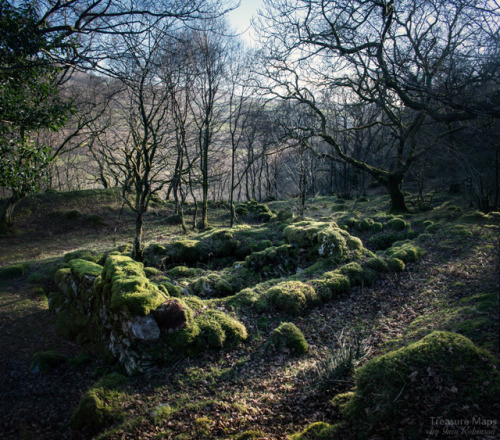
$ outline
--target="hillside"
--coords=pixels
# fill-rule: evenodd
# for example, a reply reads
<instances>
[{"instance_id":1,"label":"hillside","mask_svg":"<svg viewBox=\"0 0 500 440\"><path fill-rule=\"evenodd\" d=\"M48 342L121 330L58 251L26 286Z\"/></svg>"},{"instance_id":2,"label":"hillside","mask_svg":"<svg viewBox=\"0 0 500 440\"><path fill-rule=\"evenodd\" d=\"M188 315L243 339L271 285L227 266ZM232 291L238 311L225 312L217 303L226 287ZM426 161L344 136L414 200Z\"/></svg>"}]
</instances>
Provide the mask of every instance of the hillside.
<instances>
[{"instance_id":1,"label":"hillside","mask_svg":"<svg viewBox=\"0 0 500 440\"><path fill-rule=\"evenodd\" d=\"M180 226L168 224L174 209L170 204L158 202L146 215L144 240L147 246L144 267L128 261L135 217L120 201L118 192L93 190L67 193L46 193L23 200L16 213L14 235L0 238L0 373L4 381L0 391L0 432L5 439L92 438L255 439L446 438L463 438L464 432L448 433L439 422L453 419L480 423L468 438L497 438L500 384L497 370L499 349L498 249L500 213L483 214L472 209L463 195L436 194L431 209L398 216L388 215L389 199L375 190L357 201L322 196L308 201L304 218L293 218L290 202L282 201L239 204L239 225L229 230L229 211L221 203L210 206L212 230L181 236ZM100 339L99 315L86 319L70 308L60 289L62 277L94 271L104 293L118 282L114 277L124 265L139 276L143 287L185 310L186 325L163 331L160 342L148 345L149 361L135 375L113 357ZM128 312L133 315L131 302L125 302Z\"/></svg>"}]
</instances>

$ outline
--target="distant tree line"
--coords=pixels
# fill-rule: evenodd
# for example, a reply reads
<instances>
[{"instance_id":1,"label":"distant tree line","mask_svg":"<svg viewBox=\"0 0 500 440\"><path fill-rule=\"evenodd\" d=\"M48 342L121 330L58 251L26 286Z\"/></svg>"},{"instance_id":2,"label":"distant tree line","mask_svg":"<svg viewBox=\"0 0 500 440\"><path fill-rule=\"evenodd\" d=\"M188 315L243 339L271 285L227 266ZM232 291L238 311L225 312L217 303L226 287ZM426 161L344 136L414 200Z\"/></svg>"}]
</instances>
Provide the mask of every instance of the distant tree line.
<instances>
[{"instance_id":1,"label":"distant tree line","mask_svg":"<svg viewBox=\"0 0 500 440\"><path fill-rule=\"evenodd\" d=\"M321 194L336 194L342 197L361 196L369 185L385 186L394 213L408 210L403 184L411 184L419 207L425 208L424 193L437 184L453 191L467 188L482 211L498 209L500 165L499 124L500 107L499 4L488 0L418 0L386 1L266 0L255 26L259 34L259 47L247 48L229 27L223 15L234 5L204 0L123 2L92 0L17 2L0 0L0 109L0 186L9 197L0 219L2 231L8 230L17 201L42 188L72 189L96 186L121 188L124 200L136 214L135 257L141 259L143 218L153 196L173 200L182 229L208 227L208 200L225 201L231 212L231 226L237 221L235 202L295 197L299 214L303 211L307 198ZM188 201L195 207L193 217L185 220L184 207Z\"/></svg>"}]
</instances>

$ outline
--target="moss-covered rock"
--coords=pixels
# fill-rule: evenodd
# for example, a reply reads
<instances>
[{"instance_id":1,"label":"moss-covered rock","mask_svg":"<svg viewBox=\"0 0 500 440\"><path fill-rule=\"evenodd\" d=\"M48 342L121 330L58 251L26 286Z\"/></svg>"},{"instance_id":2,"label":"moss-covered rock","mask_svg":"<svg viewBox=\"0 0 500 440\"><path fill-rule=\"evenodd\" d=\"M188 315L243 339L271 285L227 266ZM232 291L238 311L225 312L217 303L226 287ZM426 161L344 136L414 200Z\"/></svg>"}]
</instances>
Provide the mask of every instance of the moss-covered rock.
<instances>
[{"instance_id":1,"label":"moss-covered rock","mask_svg":"<svg viewBox=\"0 0 500 440\"><path fill-rule=\"evenodd\" d=\"M91 261L80 259L74 259L69 262L69 266L72 272L79 280L83 280L87 277L93 279L101 275L103 268L104 267Z\"/></svg>"},{"instance_id":2,"label":"moss-covered rock","mask_svg":"<svg viewBox=\"0 0 500 440\"><path fill-rule=\"evenodd\" d=\"M418 260L424 253L423 249L416 246L411 242L405 242L396 245L396 243L390 248L385 251L385 254L392 258L396 258L406 263L409 262L414 262Z\"/></svg>"},{"instance_id":3,"label":"moss-covered rock","mask_svg":"<svg viewBox=\"0 0 500 440\"><path fill-rule=\"evenodd\" d=\"M142 263L137 262L128 257L120 255L114 255L108 257L104 266L103 277L103 284L106 288L104 294L111 294L110 304L111 308L116 310L124 308L132 315L147 315L153 310L160 306L165 301L165 295L161 293L157 286L153 284L146 278Z\"/></svg>"},{"instance_id":4,"label":"moss-covered rock","mask_svg":"<svg viewBox=\"0 0 500 440\"><path fill-rule=\"evenodd\" d=\"M197 276L198 276L204 271L202 269L183 266L176 266L168 271L167 273L169 277L176 278L189 278Z\"/></svg>"},{"instance_id":5,"label":"moss-covered rock","mask_svg":"<svg viewBox=\"0 0 500 440\"><path fill-rule=\"evenodd\" d=\"M386 260L389 270L396 273L403 272L405 269L405 263L401 260L397 258L391 257Z\"/></svg>"},{"instance_id":6,"label":"moss-covered rock","mask_svg":"<svg viewBox=\"0 0 500 440\"><path fill-rule=\"evenodd\" d=\"M303 354L307 352L309 348L307 341L302 333L293 323L286 322L281 324L271 333L271 342L277 350L281 350L285 348L293 351L298 354Z\"/></svg>"},{"instance_id":7,"label":"moss-covered rock","mask_svg":"<svg viewBox=\"0 0 500 440\"><path fill-rule=\"evenodd\" d=\"M121 406L124 396L122 392L118 391L125 378L117 373L113 373L99 380L90 390L85 393L76 409L71 416L70 424L74 429L92 434L97 433L105 427L124 418L124 412Z\"/></svg>"},{"instance_id":8,"label":"moss-covered rock","mask_svg":"<svg viewBox=\"0 0 500 440\"><path fill-rule=\"evenodd\" d=\"M327 301L338 296L340 294L348 290L350 286L350 280L348 276L337 271L332 271L330 272L325 272L321 278L311 280L311 284L319 296L323 301Z\"/></svg>"},{"instance_id":9,"label":"moss-covered rock","mask_svg":"<svg viewBox=\"0 0 500 440\"><path fill-rule=\"evenodd\" d=\"M245 258L244 266L258 272L263 272L265 276L279 276L292 273L296 267L296 261L297 249L290 245L283 245L277 247L273 246L261 251L252 253Z\"/></svg>"},{"instance_id":10,"label":"moss-covered rock","mask_svg":"<svg viewBox=\"0 0 500 440\"><path fill-rule=\"evenodd\" d=\"M0 280L9 280L22 277L27 273L29 269L29 265L25 263L17 263L6 266L0 268Z\"/></svg>"},{"instance_id":11,"label":"moss-covered rock","mask_svg":"<svg viewBox=\"0 0 500 440\"><path fill-rule=\"evenodd\" d=\"M377 272L388 272L389 268L387 262L381 258L377 257L372 257L366 261L366 266L371 269Z\"/></svg>"},{"instance_id":12,"label":"moss-covered rock","mask_svg":"<svg viewBox=\"0 0 500 440\"><path fill-rule=\"evenodd\" d=\"M407 226L407 225L406 221L400 218L397 217L390 219L388 223L391 228L395 231L400 231L404 230Z\"/></svg>"},{"instance_id":13,"label":"moss-covered rock","mask_svg":"<svg viewBox=\"0 0 500 440\"><path fill-rule=\"evenodd\" d=\"M352 286L358 285L367 286L371 286L376 278L376 274L372 270L368 268L363 268L359 263L355 262L351 262L343 266L339 270L340 272L348 277Z\"/></svg>"},{"instance_id":14,"label":"moss-covered rock","mask_svg":"<svg viewBox=\"0 0 500 440\"><path fill-rule=\"evenodd\" d=\"M493 414L493 405L500 394L500 374L497 368L497 361L487 352L477 347L467 338L457 334L445 332L434 332L419 341L400 349L372 359L356 371L355 379L356 385L355 391L343 407L343 412L346 418L362 438L369 438L371 433L376 432L386 438L411 438L422 438L423 432L417 432L422 422L427 430L429 421L432 417L442 420L471 420L475 417L484 417L488 414ZM408 424L408 415L413 422Z\"/></svg>"},{"instance_id":15,"label":"moss-covered rock","mask_svg":"<svg viewBox=\"0 0 500 440\"><path fill-rule=\"evenodd\" d=\"M41 372L46 372L66 362L66 356L56 351L51 350L47 351L41 351L34 354L32 363L30 367L30 371L34 373Z\"/></svg>"},{"instance_id":16,"label":"moss-covered rock","mask_svg":"<svg viewBox=\"0 0 500 440\"><path fill-rule=\"evenodd\" d=\"M309 307L313 307L319 303L319 299L313 287L300 281L284 281L270 288L267 292L266 296L275 307L282 311L291 315L298 316L304 313Z\"/></svg>"}]
</instances>

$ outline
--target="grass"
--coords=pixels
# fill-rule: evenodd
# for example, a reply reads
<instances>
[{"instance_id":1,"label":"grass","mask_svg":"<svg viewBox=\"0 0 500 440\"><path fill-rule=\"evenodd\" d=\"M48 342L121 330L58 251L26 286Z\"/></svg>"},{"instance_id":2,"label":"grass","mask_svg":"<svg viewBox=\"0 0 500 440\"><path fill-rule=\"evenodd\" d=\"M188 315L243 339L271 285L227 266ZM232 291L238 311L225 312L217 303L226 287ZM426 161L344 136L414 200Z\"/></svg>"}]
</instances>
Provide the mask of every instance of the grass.
<instances>
[{"instance_id":1,"label":"grass","mask_svg":"<svg viewBox=\"0 0 500 440\"><path fill-rule=\"evenodd\" d=\"M269 202L269 209L284 213L275 219L263 208L250 208L247 220L254 223L229 231L227 210L211 209L212 230L179 238L180 225L168 225L165 219L174 212L169 205L160 204L146 215L145 241L154 254L153 265L168 254L171 241L190 243L203 260L180 261L167 266L126 271L151 286L162 283L169 294L181 297L193 311L192 330L168 334L176 339L178 354L191 344L191 357L171 353L171 349L160 351L164 357L143 375L130 378L126 384L88 384L80 388L92 412L107 407L110 413L91 428L102 438L140 437L142 433L160 438L279 438L296 433L295 439L350 438L345 424L357 418L355 409L345 409L342 417L332 411L330 401L338 392L337 407L347 408L352 399L352 379L356 375L360 397L365 392L356 369L381 356L393 356L438 329L469 338L478 346L491 352L498 351L498 315L498 280L494 277L499 216L479 214L468 208L466 200L444 194L434 197L434 209L401 217L386 216L387 197L373 194L365 201L348 200L338 204L336 197L321 197L308 201L306 216L313 219L306 224L290 223L288 201ZM11 332L0 341L10 357L24 363L26 372L36 352L56 351L71 359L81 355L85 362L65 362L52 371L70 368L75 376L105 362L99 353L84 353L53 334L55 327L54 316L49 313L46 300L34 290L40 284L48 295L55 289L52 281L55 270L65 267L81 274L91 269L98 275L103 255L130 241L134 215L125 210L119 217L121 205L114 192L89 191L80 193L44 194L27 200L20 210L17 235L0 240L0 263L7 274L13 265L15 276L0 277L0 323ZM302 350L278 341L277 328L298 328L308 349ZM363 354L336 337L345 328L349 329L348 341L360 341L368 334L374 335ZM212 274L214 292L192 290L197 281ZM79 405L73 399L71 409L60 415L62 424ZM95 214L104 221L98 228L85 221ZM340 248L330 259L321 255L328 246ZM42 406L33 411L35 423L46 415ZM388 432L374 420L374 434L382 436ZM278 268L275 258L292 261L289 267ZM346 226L343 230L321 226L326 222ZM109 362L104 368L111 372L120 366ZM286 255L272 252L285 244ZM270 223L260 223L259 214L269 217ZM273 337L279 350L268 350ZM42 380L54 373L49 371L35 379ZM359 247L360 242L371 250L371 254ZM17 350L31 340L29 349ZM248 267L241 262L250 254ZM294 351L302 356L289 356Z\"/></svg>"}]
</instances>

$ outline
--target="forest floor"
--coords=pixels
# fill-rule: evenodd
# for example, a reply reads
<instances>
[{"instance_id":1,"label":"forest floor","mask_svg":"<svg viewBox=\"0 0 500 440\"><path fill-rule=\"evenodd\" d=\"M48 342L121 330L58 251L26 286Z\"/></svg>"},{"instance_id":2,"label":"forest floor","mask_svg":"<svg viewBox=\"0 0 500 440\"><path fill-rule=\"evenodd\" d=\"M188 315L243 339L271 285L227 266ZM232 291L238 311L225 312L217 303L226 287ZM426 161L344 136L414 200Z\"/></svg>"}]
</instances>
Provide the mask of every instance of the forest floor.
<instances>
[{"instance_id":1,"label":"forest floor","mask_svg":"<svg viewBox=\"0 0 500 440\"><path fill-rule=\"evenodd\" d=\"M231 439L249 431L246 438L283 439L317 421L336 422L341 416L330 403L333 395L353 388L352 376L324 385L318 369L326 355L349 341L362 341L367 351L360 362L417 340L435 328L461 333L499 357L498 275L500 271L498 258L500 221L498 217L465 216L472 210L463 197L443 194L433 200L433 210L413 213L408 217L417 232L426 219L444 226L460 224L456 233L427 234L417 243L427 252L418 262L408 264L405 272L381 274L370 288L355 287L341 297L314 309L293 321L301 329L311 349L303 356L270 350L265 342L278 321L273 314L248 315L243 319L251 338L240 347L229 351L208 351L194 358L180 358L166 366L155 366L145 373L128 378L121 406L125 415L122 421L96 437L110 439ZM42 265L61 259L65 253L84 248L99 252L129 242L133 231L133 213L123 208L115 191L89 191L72 194L47 194L25 201L17 211L15 235L0 238L0 267L25 262L23 276L0 278L0 437L7 439L78 439L91 437L71 429L69 420L81 397L98 378L114 369L112 362L58 336L55 330L56 317L49 311L47 297L30 276ZM171 208L159 205L146 214L145 242L162 242L180 234L180 226L166 226L163 219L173 212ZM55 350L70 360L47 372L31 373L30 368L35 352ZM373 216L387 208L387 197L375 193L365 202L347 201L345 208L358 211L361 216ZM335 197L321 197L308 202L306 216L313 218L331 217ZM214 227L228 226L228 210L212 209L210 222ZM286 202L271 202L269 207L280 210ZM361 231L358 236L366 243L370 235Z\"/></svg>"}]
</instances>

